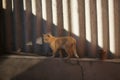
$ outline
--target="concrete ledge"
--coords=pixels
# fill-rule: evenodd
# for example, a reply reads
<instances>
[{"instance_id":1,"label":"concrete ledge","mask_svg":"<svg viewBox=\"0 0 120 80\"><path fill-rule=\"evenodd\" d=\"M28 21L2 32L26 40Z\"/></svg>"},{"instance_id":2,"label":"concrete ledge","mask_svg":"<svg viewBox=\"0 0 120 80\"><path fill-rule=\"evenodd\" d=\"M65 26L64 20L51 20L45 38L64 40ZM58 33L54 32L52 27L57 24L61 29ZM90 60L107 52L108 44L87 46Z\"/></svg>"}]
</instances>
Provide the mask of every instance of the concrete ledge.
<instances>
[{"instance_id":1,"label":"concrete ledge","mask_svg":"<svg viewBox=\"0 0 120 80\"><path fill-rule=\"evenodd\" d=\"M0 59L0 80L120 80L120 75L119 77L120 71L120 59L104 60L105 61L98 60L100 59L82 58L78 59L72 58L69 60L68 60L61 58L54 58L39 56L33 56L11 55L7 55L5 56L1 56Z\"/></svg>"}]
</instances>

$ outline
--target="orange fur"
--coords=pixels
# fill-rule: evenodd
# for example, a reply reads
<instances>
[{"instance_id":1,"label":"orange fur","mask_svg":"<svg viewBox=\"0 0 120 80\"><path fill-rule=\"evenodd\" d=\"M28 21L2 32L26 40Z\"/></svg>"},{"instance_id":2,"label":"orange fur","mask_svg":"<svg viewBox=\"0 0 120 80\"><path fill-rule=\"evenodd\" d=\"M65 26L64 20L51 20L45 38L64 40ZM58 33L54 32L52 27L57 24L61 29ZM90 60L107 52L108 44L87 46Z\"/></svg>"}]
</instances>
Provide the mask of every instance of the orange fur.
<instances>
[{"instance_id":1,"label":"orange fur","mask_svg":"<svg viewBox=\"0 0 120 80\"><path fill-rule=\"evenodd\" d=\"M77 55L76 48L76 40L73 38L69 36L65 37L55 37L50 34L45 34L43 35L44 41L44 42L49 44L53 52L53 58L58 50L59 52L60 50L60 56L62 56L61 49L64 49L68 55L68 58L75 56L76 57L80 57Z\"/></svg>"}]
</instances>

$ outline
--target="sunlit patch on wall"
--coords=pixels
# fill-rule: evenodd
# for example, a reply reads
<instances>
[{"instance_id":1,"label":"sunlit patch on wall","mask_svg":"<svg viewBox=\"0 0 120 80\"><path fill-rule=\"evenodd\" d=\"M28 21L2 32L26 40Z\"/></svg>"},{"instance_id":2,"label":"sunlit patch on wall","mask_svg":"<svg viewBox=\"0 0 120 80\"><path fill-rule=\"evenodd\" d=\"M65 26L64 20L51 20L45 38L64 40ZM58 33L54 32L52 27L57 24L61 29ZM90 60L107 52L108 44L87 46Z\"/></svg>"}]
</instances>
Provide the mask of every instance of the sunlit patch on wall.
<instances>
[{"instance_id":1,"label":"sunlit patch on wall","mask_svg":"<svg viewBox=\"0 0 120 80\"><path fill-rule=\"evenodd\" d=\"M75 35L79 36L79 23L78 10L78 5L77 0L71 0L71 19L72 23L71 21L72 25L72 28L71 26L72 30L72 33L76 34Z\"/></svg>"},{"instance_id":2,"label":"sunlit patch on wall","mask_svg":"<svg viewBox=\"0 0 120 80\"><path fill-rule=\"evenodd\" d=\"M43 44L42 37L38 37L36 40L36 44L42 45ZM32 46L33 45L32 41L30 41L25 44L28 46Z\"/></svg>"},{"instance_id":3,"label":"sunlit patch on wall","mask_svg":"<svg viewBox=\"0 0 120 80\"><path fill-rule=\"evenodd\" d=\"M108 9L109 13L109 38L110 42L109 40L110 44L109 42L110 46L110 51L113 53L115 53L115 33L114 29L115 31L114 27L115 29L114 22L114 0L108 0L108 4L109 10Z\"/></svg>"},{"instance_id":4,"label":"sunlit patch on wall","mask_svg":"<svg viewBox=\"0 0 120 80\"><path fill-rule=\"evenodd\" d=\"M32 12L35 16L36 14L36 0L32 0Z\"/></svg>"},{"instance_id":5,"label":"sunlit patch on wall","mask_svg":"<svg viewBox=\"0 0 120 80\"><path fill-rule=\"evenodd\" d=\"M69 27L68 18L68 5L67 0L63 0L63 4L62 2L63 6L63 15L64 27L65 30L69 31Z\"/></svg>"},{"instance_id":6,"label":"sunlit patch on wall","mask_svg":"<svg viewBox=\"0 0 120 80\"><path fill-rule=\"evenodd\" d=\"M85 17L86 15L85 19L86 31L86 38L90 43L91 41L91 32L90 19L90 0L85 0Z\"/></svg>"},{"instance_id":7,"label":"sunlit patch on wall","mask_svg":"<svg viewBox=\"0 0 120 80\"><path fill-rule=\"evenodd\" d=\"M2 0L2 8L5 9L7 8L6 4L6 0Z\"/></svg>"},{"instance_id":8,"label":"sunlit patch on wall","mask_svg":"<svg viewBox=\"0 0 120 80\"><path fill-rule=\"evenodd\" d=\"M36 39L36 44L42 45L43 44L42 37L40 37Z\"/></svg>"},{"instance_id":9,"label":"sunlit patch on wall","mask_svg":"<svg viewBox=\"0 0 120 80\"><path fill-rule=\"evenodd\" d=\"M53 24L57 26L57 4L56 0L52 0L52 10L53 20Z\"/></svg>"},{"instance_id":10,"label":"sunlit patch on wall","mask_svg":"<svg viewBox=\"0 0 120 80\"><path fill-rule=\"evenodd\" d=\"M23 0L23 6L25 12L26 10L26 0Z\"/></svg>"},{"instance_id":11,"label":"sunlit patch on wall","mask_svg":"<svg viewBox=\"0 0 120 80\"><path fill-rule=\"evenodd\" d=\"M102 0L98 0L96 1L97 13L97 28L98 34L97 32L98 36L98 44L102 49L103 47L103 29L102 16L102 3L101 5L102 1L101 3Z\"/></svg>"},{"instance_id":12,"label":"sunlit patch on wall","mask_svg":"<svg viewBox=\"0 0 120 80\"><path fill-rule=\"evenodd\" d=\"M47 15L46 10L46 0L42 0L42 16L44 20L47 20L47 16L45 15Z\"/></svg>"},{"instance_id":13,"label":"sunlit patch on wall","mask_svg":"<svg viewBox=\"0 0 120 80\"><path fill-rule=\"evenodd\" d=\"M12 11L14 11L14 4L13 0L12 1ZM25 1L26 0L24 0L24 1Z\"/></svg>"}]
</instances>

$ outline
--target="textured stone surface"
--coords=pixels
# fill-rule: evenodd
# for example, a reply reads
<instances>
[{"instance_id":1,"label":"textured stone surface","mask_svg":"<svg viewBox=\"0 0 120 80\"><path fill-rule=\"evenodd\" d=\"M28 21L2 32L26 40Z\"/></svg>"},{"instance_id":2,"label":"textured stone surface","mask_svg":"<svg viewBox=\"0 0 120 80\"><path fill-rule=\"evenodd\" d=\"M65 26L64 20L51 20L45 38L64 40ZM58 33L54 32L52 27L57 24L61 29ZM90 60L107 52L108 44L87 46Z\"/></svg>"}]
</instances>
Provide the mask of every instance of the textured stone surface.
<instances>
[{"instance_id":1,"label":"textured stone surface","mask_svg":"<svg viewBox=\"0 0 120 80\"><path fill-rule=\"evenodd\" d=\"M102 61L95 59L88 59L84 58L80 59L75 59L75 58L68 60L61 58L54 58L29 56L13 56L15 55L7 57L9 56L0 57L0 80L120 80L120 75L119 77L120 71L120 60L110 60Z\"/></svg>"}]
</instances>

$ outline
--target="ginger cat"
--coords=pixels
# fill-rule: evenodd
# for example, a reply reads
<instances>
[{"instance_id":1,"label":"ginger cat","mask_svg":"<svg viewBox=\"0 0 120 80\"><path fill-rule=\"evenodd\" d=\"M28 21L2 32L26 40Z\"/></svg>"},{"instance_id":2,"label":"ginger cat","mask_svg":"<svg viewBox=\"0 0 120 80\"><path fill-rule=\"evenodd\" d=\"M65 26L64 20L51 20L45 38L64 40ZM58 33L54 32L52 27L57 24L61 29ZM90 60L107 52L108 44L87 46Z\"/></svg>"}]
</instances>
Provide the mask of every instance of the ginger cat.
<instances>
[{"instance_id":1,"label":"ginger cat","mask_svg":"<svg viewBox=\"0 0 120 80\"><path fill-rule=\"evenodd\" d=\"M65 37L57 37L53 36L50 34L43 34L43 38L44 42L49 44L51 49L52 49L53 53L52 55L54 55L51 57L55 57L56 52L59 51L60 56L62 57L62 54L61 49L64 49L68 56L68 58L70 58L74 56L78 58L79 57L76 51L76 40L73 38L69 36Z\"/></svg>"}]
</instances>

